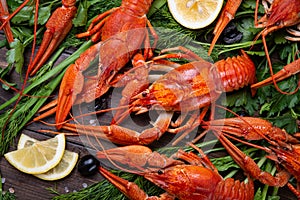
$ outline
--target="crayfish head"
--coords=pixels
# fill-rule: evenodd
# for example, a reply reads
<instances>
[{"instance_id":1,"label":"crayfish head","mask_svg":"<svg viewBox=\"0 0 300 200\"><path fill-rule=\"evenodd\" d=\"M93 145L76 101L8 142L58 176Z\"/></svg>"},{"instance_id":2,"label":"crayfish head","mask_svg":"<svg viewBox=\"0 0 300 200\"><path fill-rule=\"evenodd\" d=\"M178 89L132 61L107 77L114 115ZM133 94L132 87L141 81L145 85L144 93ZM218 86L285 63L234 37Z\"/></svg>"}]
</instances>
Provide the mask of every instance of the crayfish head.
<instances>
[{"instance_id":1,"label":"crayfish head","mask_svg":"<svg viewBox=\"0 0 300 200\"><path fill-rule=\"evenodd\" d=\"M132 98L133 101L130 106L133 112L138 112L138 114L144 113L149 111L151 109L152 105L156 103L155 99L152 96L149 89L147 89L133 97Z\"/></svg>"},{"instance_id":2,"label":"crayfish head","mask_svg":"<svg viewBox=\"0 0 300 200\"><path fill-rule=\"evenodd\" d=\"M132 98L133 101L132 106L135 107L134 111L140 110L149 111L150 109L163 110L171 111L180 109L178 108L179 104L182 99L183 99L184 93L182 90L178 89L180 86L168 84L163 80L154 83L147 89Z\"/></svg>"},{"instance_id":3,"label":"crayfish head","mask_svg":"<svg viewBox=\"0 0 300 200\"><path fill-rule=\"evenodd\" d=\"M222 179L220 175L204 167L191 165L178 165L164 169L159 170L156 172L145 173L144 177L165 190L170 194L174 195L180 199L210 199L213 195L213 191L215 190L216 186Z\"/></svg>"},{"instance_id":4,"label":"crayfish head","mask_svg":"<svg viewBox=\"0 0 300 200\"><path fill-rule=\"evenodd\" d=\"M296 145L291 145L287 147L286 146L282 147L270 147L270 149L274 152L266 157L270 158L269 159L273 160L278 163L282 165L285 169L295 177L297 181L300 181L300 145L298 144L294 144Z\"/></svg>"},{"instance_id":5,"label":"crayfish head","mask_svg":"<svg viewBox=\"0 0 300 200\"><path fill-rule=\"evenodd\" d=\"M281 28L294 25L300 22L300 14L299 16L300 11L300 5L298 1L299 0L274 0L269 10L264 17L264 19L266 22L266 27L268 27L272 30L280 29Z\"/></svg>"}]
</instances>

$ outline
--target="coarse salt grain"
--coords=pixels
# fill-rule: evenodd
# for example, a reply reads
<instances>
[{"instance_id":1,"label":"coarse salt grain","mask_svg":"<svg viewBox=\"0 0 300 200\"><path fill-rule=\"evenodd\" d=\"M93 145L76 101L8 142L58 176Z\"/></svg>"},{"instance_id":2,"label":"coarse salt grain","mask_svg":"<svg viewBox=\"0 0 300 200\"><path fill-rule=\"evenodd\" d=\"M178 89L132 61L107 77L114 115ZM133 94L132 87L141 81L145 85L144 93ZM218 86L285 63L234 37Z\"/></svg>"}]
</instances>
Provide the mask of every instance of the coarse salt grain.
<instances>
[{"instance_id":1,"label":"coarse salt grain","mask_svg":"<svg viewBox=\"0 0 300 200\"><path fill-rule=\"evenodd\" d=\"M88 186L87 183L83 183L82 185L84 189L85 188Z\"/></svg>"},{"instance_id":2,"label":"coarse salt grain","mask_svg":"<svg viewBox=\"0 0 300 200\"><path fill-rule=\"evenodd\" d=\"M92 125L96 125L96 120L91 120L88 122Z\"/></svg>"},{"instance_id":3,"label":"coarse salt grain","mask_svg":"<svg viewBox=\"0 0 300 200\"><path fill-rule=\"evenodd\" d=\"M66 193L70 192L69 191L68 187L66 187L64 188Z\"/></svg>"},{"instance_id":4,"label":"coarse salt grain","mask_svg":"<svg viewBox=\"0 0 300 200\"><path fill-rule=\"evenodd\" d=\"M13 188L9 188L8 191L13 194L15 192Z\"/></svg>"}]
</instances>

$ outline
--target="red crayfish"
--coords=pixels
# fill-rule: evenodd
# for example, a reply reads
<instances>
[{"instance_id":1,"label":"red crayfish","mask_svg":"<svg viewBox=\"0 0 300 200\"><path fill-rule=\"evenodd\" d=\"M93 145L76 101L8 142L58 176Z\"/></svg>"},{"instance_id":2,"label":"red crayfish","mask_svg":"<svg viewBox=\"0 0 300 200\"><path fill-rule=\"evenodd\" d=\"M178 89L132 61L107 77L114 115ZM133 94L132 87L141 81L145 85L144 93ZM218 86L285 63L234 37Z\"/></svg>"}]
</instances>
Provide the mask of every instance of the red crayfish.
<instances>
[{"instance_id":1,"label":"red crayfish","mask_svg":"<svg viewBox=\"0 0 300 200\"><path fill-rule=\"evenodd\" d=\"M145 15L151 6L152 0L139 1L135 0L123 0L120 7L109 10L95 18L92 22L87 32L78 35L78 37L84 37L93 35L92 40L95 42L101 39L101 41L92 46L81 55L73 64L69 66L63 78L59 91L56 110L56 117L57 129L61 128L60 123L65 120L73 104L84 102L89 102L103 95L110 87L110 82L118 71L126 65L134 55L140 51L144 42L144 59L150 58L152 55L148 30L146 28L147 24L155 38L153 46L156 44L156 35ZM89 68L92 62L98 63L97 72L95 76L90 78L85 82L83 72Z\"/></svg>"},{"instance_id":2,"label":"red crayfish","mask_svg":"<svg viewBox=\"0 0 300 200\"><path fill-rule=\"evenodd\" d=\"M117 124L113 124L109 126L94 126L75 124L63 124L62 127L71 131L80 132L87 134L95 134L100 137L106 138L115 143L126 145L131 144L148 144L160 138L166 132L171 132L175 133L198 125L211 103L216 101L222 92L228 92L233 91L255 82L255 67L253 63L246 53L242 51L242 55L224 60L220 60L214 64L203 60L199 58L200 60L181 65L173 69L164 75L161 76L147 88L143 90L136 95L127 95L127 97L132 97L128 100L129 104L129 112L135 112L138 114L146 112L152 109L158 110L159 115L154 123L152 123L153 127L145 130L141 134L135 131L121 126ZM177 122L179 127L173 129L169 128L174 112L181 112L183 117ZM153 59L154 62L159 61L163 58L183 56L183 54L166 54ZM188 112L192 112L192 117L183 126L181 123ZM198 114L200 107L204 110L202 113ZM133 91L131 87L131 92L141 91L138 89ZM133 87L130 83L128 86ZM142 86L136 84L137 87ZM145 67L147 69L152 67Z\"/></svg>"},{"instance_id":3,"label":"red crayfish","mask_svg":"<svg viewBox=\"0 0 300 200\"><path fill-rule=\"evenodd\" d=\"M207 122L203 122L203 128L212 130L218 138L219 140L228 152L244 171L254 178L265 184L273 186L283 186L287 184L291 191L295 193L298 198L300 198L300 191L299 187L300 179L300 141L295 137L289 134L284 130L274 126L269 122L260 118L248 117L236 117L234 118L230 118L214 120ZM279 173L274 177L270 174L261 171L254 161L243 153L228 140L225 136L237 139L236 140L261 149L268 153L267 157L275 161L278 165L283 166L283 169L279 169ZM268 147L260 147L241 140L234 137L242 137L247 140L265 140L271 145ZM288 182L290 175L294 176L297 182L297 189L295 188ZM295 134L296 136L300 134Z\"/></svg>"},{"instance_id":4,"label":"red crayfish","mask_svg":"<svg viewBox=\"0 0 300 200\"><path fill-rule=\"evenodd\" d=\"M218 171L202 151L202 150L193 145L192 145L200 153L200 157L191 152L187 153L181 149L170 158L152 151L146 147L138 145L119 148L110 149L105 152L98 152L97 157L102 160L108 157L115 162L119 162L131 166L129 167L136 166L140 169L146 166L146 168L143 172L137 171L132 172L142 176L166 191L158 197L156 196L149 196L134 183L125 180L113 174L102 167L99 167L99 172L129 198L139 200L151 199L160 200L187 199L203 200L206 199L231 199L252 200L254 197L254 187L252 179L248 176L248 183L241 182L232 178L223 179L218 172ZM129 157L131 160L125 159ZM124 163L124 160L128 161Z\"/></svg>"},{"instance_id":5,"label":"red crayfish","mask_svg":"<svg viewBox=\"0 0 300 200\"><path fill-rule=\"evenodd\" d=\"M299 87L294 91L289 93L283 91L277 86L276 81L281 80L293 74L298 73L300 69L298 60L286 66L282 71L275 75L273 75L272 63L269 55L266 40L266 36L272 32L285 27L290 27L296 25L300 23L300 5L298 0L285 0L263 1L264 6L266 14L258 20L258 14L259 0L257 0L256 4L254 20L254 26L257 28L264 28L255 39L255 40L261 35L262 39L266 56L269 65L271 76L271 78L265 81L252 86L253 89L259 87L263 85L267 82L273 82L276 89L280 92L284 94L292 94L298 91ZM208 53L210 55L214 46L214 45L225 27L233 18L242 1L242 0L237 1L233 1L229 0L226 4L215 27L214 32L215 35L210 46ZM288 32L295 36L286 36L286 39L293 41L299 41L299 31L288 29ZM269 8L267 1L271 4ZM279 76L284 76L280 79Z\"/></svg>"}]
</instances>

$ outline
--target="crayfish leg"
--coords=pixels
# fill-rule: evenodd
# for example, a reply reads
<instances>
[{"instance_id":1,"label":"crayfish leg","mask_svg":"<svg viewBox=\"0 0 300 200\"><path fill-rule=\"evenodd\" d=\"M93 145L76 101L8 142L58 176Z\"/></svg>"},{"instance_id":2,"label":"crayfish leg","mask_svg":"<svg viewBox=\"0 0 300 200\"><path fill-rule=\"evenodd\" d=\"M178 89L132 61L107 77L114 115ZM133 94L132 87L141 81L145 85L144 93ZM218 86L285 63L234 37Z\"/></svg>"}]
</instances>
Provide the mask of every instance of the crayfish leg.
<instances>
[{"instance_id":1,"label":"crayfish leg","mask_svg":"<svg viewBox=\"0 0 300 200\"><path fill-rule=\"evenodd\" d=\"M270 84L274 82L280 81L289 77L300 72L300 59L298 59L287 65L281 70L272 76L262 81L255 84L251 85L251 89L253 90L257 90L256 89ZM290 93L282 92L285 94L292 94L298 91L300 86L299 84L297 88L297 89ZM277 90L277 87L279 91L281 91L278 87L276 83L275 86Z\"/></svg>"},{"instance_id":2,"label":"crayfish leg","mask_svg":"<svg viewBox=\"0 0 300 200\"><path fill-rule=\"evenodd\" d=\"M292 192L297 196L297 199L300 199L300 186L298 182L297 189L291 184L289 182L287 185Z\"/></svg>"},{"instance_id":3,"label":"crayfish leg","mask_svg":"<svg viewBox=\"0 0 300 200\"><path fill-rule=\"evenodd\" d=\"M47 31L46 29L43 39L39 49L34 59L31 63L28 68L30 75L33 76L42 66L55 50L64 39L71 29L72 27L72 21L75 16L77 12L77 8L75 6L76 1L75 0L68 2L63 1L63 6L58 8L54 11L46 24Z\"/></svg>"},{"instance_id":4,"label":"crayfish leg","mask_svg":"<svg viewBox=\"0 0 300 200\"><path fill-rule=\"evenodd\" d=\"M128 181L119 177L108 171L102 167L99 167L99 171L102 176L103 176L109 181L126 196L131 199L146 199L147 195L144 191L139 188L136 184Z\"/></svg>"},{"instance_id":5,"label":"crayfish leg","mask_svg":"<svg viewBox=\"0 0 300 200\"><path fill-rule=\"evenodd\" d=\"M276 176L273 176L269 173L261 170L254 161L235 146L221 133L216 133L218 132L214 131L219 140L234 160L243 170L244 171L252 177L260 181L261 183L266 184L272 186L282 187L287 184L290 177L290 173L289 173L285 170L283 170L277 173Z\"/></svg>"},{"instance_id":6,"label":"crayfish leg","mask_svg":"<svg viewBox=\"0 0 300 200\"><path fill-rule=\"evenodd\" d=\"M14 38L12 33L9 21L7 21L8 16L9 18L9 13L7 4L5 0L0 2L0 20L1 24L6 24L3 27L4 32L7 40L9 44L10 43L13 42Z\"/></svg>"}]
</instances>

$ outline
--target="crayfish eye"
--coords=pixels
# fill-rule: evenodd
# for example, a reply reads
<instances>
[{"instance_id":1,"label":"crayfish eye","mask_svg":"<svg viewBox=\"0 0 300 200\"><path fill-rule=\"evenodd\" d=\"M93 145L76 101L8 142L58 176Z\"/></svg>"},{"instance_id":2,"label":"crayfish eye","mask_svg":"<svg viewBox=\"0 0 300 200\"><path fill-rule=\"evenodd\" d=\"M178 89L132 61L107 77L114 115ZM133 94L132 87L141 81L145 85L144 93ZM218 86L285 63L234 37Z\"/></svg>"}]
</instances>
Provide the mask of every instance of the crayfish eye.
<instances>
[{"instance_id":1,"label":"crayfish eye","mask_svg":"<svg viewBox=\"0 0 300 200\"><path fill-rule=\"evenodd\" d=\"M283 147L284 152L285 151L286 151L290 150L286 147Z\"/></svg>"},{"instance_id":2,"label":"crayfish eye","mask_svg":"<svg viewBox=\"0 0 300 200\"><path fill-rule=\"evenodd\" d=\"M146 105L146 108L149 110L152 106L153 105Z\"/></svg>"},{"instance_id":3,"label":"crayfish eye","mask_svg":"<svg viewBox=\"0 0 300 200\"><path fill-rule=\"evenodd\" d=\"M143 91L142 93L142 97L146 97L148 93L147 91Z\"/></svg>"},{"instance_id":4,"label":"crayfish eye","mask_svg":"<svg viewBox=\"0 0 300 200\"><path fill-rule=\"evenodd\" d=\"M160 175L162 175L164 173L163 170L159 170L156 172Z\"/></svg>"},{"instance_id":5,"label":"crayfish eye","mask_svg":"<svg viewBox=\"0 0 300 200\"><path fill-rule=\"evenodd\" d=\"M142 97L147 97L149 95L150 91L147 89L142 92Z\"/></svg>"},{"instance_id":6,"label":"crayfish eye","mask_svg":"<svg viewBox=\"0 0 300 200\"><path fill-rule=\"evenodd\" d=\"M279 26L281 23L282 22L278 21L275 23L275 26Z\"/></svg>"}]
</instances>

